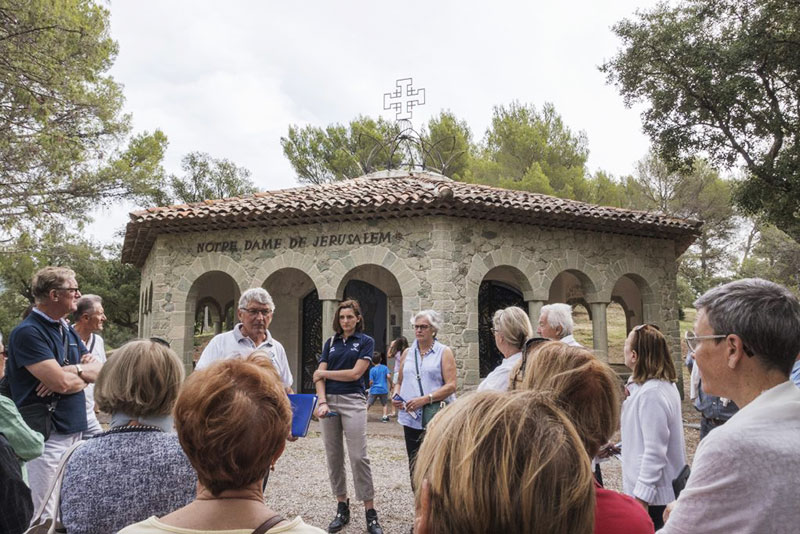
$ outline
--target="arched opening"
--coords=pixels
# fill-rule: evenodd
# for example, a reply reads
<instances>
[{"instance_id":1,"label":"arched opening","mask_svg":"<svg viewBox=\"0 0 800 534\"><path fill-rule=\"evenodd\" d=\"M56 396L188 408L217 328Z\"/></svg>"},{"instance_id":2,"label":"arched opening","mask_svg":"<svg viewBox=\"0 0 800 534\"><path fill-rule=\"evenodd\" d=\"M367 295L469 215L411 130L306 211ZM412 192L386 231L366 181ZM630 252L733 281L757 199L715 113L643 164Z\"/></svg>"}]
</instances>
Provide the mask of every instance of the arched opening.
<instances>
[{"instance_id":1,"label":"arched opening","mask_svg":"<svg viewBox=\"0 0 800 534\"><path fill-rule=\"evenodd\" d=\"M623 347L629 331L628 326L628 314L623 303L614 298L612 303L608 306L607 311L608 349L608 363L613 364L624 364L624 360Z\"/></svg>"},{"instance_id":2,"label":"arched opening","mask_svg":"<svg viewBox=\"0 0 800 534\"><path fill-rule=\"evenodd\" d=\"M479 374L482 379L502 362L503 356L496 347L492 330L493 325L492 320L494 314L497 310L512 306L517 306L527 311L523 296L522 288L526 286L525 276L517 269L509 266L500 266L492 269L485 275L479 287L478 296Z\"/></svg>"},{"instance_id":3,"label":"arched opening","mask_svg":"<svg viewBox=\"0 0 800 534\"><path fill-rule=\"evenodd\" d=\"M364 331L375 340L375 350L379 352L385 352L391 340L402 335L402 325L403 311L402 294L399 283L393 273L381 266L370 264L366 264L355 268L348 272L339 283L337 294L338 299L353 298L359 301L364 319Z\"/></svg>"},{"instance_id":4,"label":"arched opening","mask_svg":"<svg viewBox=\"0 0 800 534\"><path fill-rule=\"evenodd\" d=\"M299 269L293 268L283 268L274 272L264 281L263 286L270 294L275 304L275 310L269 330L273 337L283 345L286 351L288 362L294 378L294 388L306 392L313 392L314 388L312 379L321 346L321 322L309 322L308 308L312 307L317 316L321 318L321 304L316 294L316 288L311 278ZM314 345L316 350L309 350Z\"/></svg>"},{"instance_id":5,"label":"arched opening","mask_svg":"<svg viewBox=\"0 0 800 534\"><path fill-rule=\"evenodd\" d=\"M222 330L222 316L219 304L211 297L205 297L198 302L195 314L195 329L194 327L195 336L200 336L220 333Z\"/></svg>"},{"instance_id":6,"label":"arched opening","mask_svg":"<svg viewBox=\"0 0 800 534\"><path fill-rule=\"evenodd\" d=\"M226 273L221 271L208 271L194 281L187 294L185 328L184 339L193 340L191 344L186 343L184 357L186 362L196 362L209 340L223 328L219 302L237 302L239 297L239 288L234 279ZM200 332L196 332L198 318L205 318L205 307L208 307L215 322L213 328L205 329Z\"/></svg>"},{"instance_id":7,"label":"arched opening","mask_svg":"<svg viewBox=\"0 0 800 534\"><path fill-rule=\"evenodd\" d=\"M590 349L594 346L591 308L586 299L595 293L594 285L585 273L577 270L565 270L558 274L552 281L549 291L549 304L558 303L566 303L571 305L573 309L573 318L574 326L573 335L580 344Z\"/></svg>"},{"instance_id":8,"label":"arched opening","mask_svg":"<svg viewBox=\"0 0 800 534\"><path fill-rule=\"evenodd\" d=\"M612 301L619 303L626 313L626 335L634 326L648 322L656 323L658 315L653 309L653 294L649 284L641 276L629 273L620 277L614 285L611 295Z\"/></svg>"}]
</instances>

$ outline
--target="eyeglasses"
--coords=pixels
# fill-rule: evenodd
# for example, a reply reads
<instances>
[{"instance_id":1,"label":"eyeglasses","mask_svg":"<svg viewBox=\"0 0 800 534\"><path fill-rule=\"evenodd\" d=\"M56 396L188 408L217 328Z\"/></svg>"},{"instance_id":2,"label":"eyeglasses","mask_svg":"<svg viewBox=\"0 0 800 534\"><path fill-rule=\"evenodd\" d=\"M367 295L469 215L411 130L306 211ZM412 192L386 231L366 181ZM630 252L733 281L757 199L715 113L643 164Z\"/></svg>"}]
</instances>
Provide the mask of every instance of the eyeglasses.
<instances>
[{"instance_id":1,"label":"eyeglasses","mask_svg":"<svg viewBox=\"0 0 800 534\"><path fill-rule=\"evenodd\" d=\"M78 293L80 292L79 288L75 287L63 287L59 288L53 288L57 290L68 291L74 294Z\"/></svg>"},{"instance_id":2,"label":"eyeglasses","mask_svg":"<svg viewBox=\"0 0 800 534\"><path fill-rule=\"evenodd\" d=\"M511 390L515 390L518 383L521 384L524 377L528 355L532 348L542 343L550 341L550 339L541 337L534 337L527 340L524 345L522 351L522 355L520 367L517 370L511 382Z\"/></svg>"},{"instance_id":3,"label":"eyeglasses","mask_svg":"<svg viewBox=\"0 0 800 534\"><path fill-rule=\"evenodd\" d=\"M687 346L691 352L696 352L697 348L698 348L701 341L707 339L720 339L727 338L728 334L722 335L724 334L712 335L698 336L692 331L687 331L684 336Z\"/></svg>"},{"instance_id":4,"label":"eyeglasses","mask_svg":"<svg viewBox=\"0 0 800 534\"><path fill-rule=\"evenodd\" d=\"M258 315L262 315L266 317L273 313L273 310L269 309L260 309L244 308L240 308L245 311L252 317L257 317Z\"/></svg>"},{"instance_id":5,"label":"eyeglasses","mask_svg":"<svg viewBox=\"0 0 800 534\"><path fill-rule=\"evenodd\" d=\"M430 325L423 324L419 325L415 325L417 324L413 325L414 330L426 330L430 328Z\"/></svg>"}]
</instances>

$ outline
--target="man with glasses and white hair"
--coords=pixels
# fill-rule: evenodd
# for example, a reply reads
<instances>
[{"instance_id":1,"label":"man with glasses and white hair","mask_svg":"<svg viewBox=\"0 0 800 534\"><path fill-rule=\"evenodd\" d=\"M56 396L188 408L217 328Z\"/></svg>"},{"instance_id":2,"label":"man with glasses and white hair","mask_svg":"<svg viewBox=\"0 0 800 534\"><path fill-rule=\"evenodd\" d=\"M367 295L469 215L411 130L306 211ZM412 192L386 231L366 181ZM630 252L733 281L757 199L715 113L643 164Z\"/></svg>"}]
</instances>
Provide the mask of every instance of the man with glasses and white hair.
<instances>
[{"instance_id":1,"label":"man with glasses and white hair","mask_svg":"<svg viewBox=\"0 0 800 534\"><path fill-rule=\"evenodd\" d=\"M106 319L101 297L93 294L85 294L78 301L76 310L73 314L73 327L96 361L103 365L107 359L104 347L104 340L96 333L103 330ZM103 430L95 414L94 385L90 383L84 390L87 414L87 429L83 434L84 438L92 437L101 434Z\"/></svg>"},{"instance_id":2,"label":"man with glasses and white hair","mask_svg":"<svg viewBox=\"0 0 800 534\"><path fill-rule=\"evenodd\" d=\"M797 502L796 489L800 474L800 391L788 378L800 348L800 303L795 295L782 286L760 279L743 279L709 290L694 303L698 311L693 332L687 332L686 340L696 359L707 393L732 399L741 409L724 425L717 428L701 441L697 449L687 485L677 500L669 505L665 514L667 521L662 533L769 533L774 534L796 532L800 523L800 507Z\"/></svg>"},{"instance_id":3,"label":"man with glasses and white hair","mask_svg":"<svg viewBox=\"0 0 800 534\"><path fill-rule=\"evenodd\" d=\"M275 309L273 299L265 289L258 287L246 290L240 297L237 315L241 322L234 326L233 330L217 335L208 343L196 365L196 369L202 369L219 360L235 358L244 358L256 351L266 352L270 357L277 370L288 393L292 393L293 376L290 370L285 350L281 343L273 338L268 329L273 317Z\"/></svg>"},{"instance_id":4,"label":"man with glasses and white hair","mask_svg":"<svg viewBox=\"0 0 800 534\"><path fill-rule=\"evenodd\" d=\"M572 308L569 304L561 303L544 305L541 309L538 324L537 334L542 337L562 342L571 346L584 347L574 339L573 333L574 323L572 317Z\"/></svg>"},{"instance_id":5,"label":"man with glasses and white hair","mask_svg":"<svg viewBox=\"0 0 800 534\"><path fill-rule=\"evenodd\" d=\"M64 267L44 267L32 277L31 288L35 301L32 311L11 333L8 344L8 373L11 396L28 424L45 436L44 454L26 464L35 509L39 508L63 453L80 439L87 426L84 388L95 381L102 365L91 356L77 333L65 320L66 316L75 311L81 294L73 271ZM53 498L45 508L44 517L52 517Z\"/></svg>"}]
</instances>

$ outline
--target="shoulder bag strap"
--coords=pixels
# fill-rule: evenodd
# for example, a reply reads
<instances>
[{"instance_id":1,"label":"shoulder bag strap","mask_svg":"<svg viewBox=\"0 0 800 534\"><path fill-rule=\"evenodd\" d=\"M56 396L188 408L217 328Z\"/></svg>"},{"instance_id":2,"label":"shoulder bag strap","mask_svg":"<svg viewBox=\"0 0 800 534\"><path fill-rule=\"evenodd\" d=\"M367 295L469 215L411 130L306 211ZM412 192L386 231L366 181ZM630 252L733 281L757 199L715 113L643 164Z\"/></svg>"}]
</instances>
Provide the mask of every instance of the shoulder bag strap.
<instances>
[{"instance_id":1,"label":"shoulder bag strap","mask_svg":"<svg viewBox=\"0 0 800 534\"><path fill-rule=\"evenodd\" d=\"M71 446L63 455L60 461L56 472L45 495L31 521L31 526L40 523L46 506L54 492L56 496L53 513L54 517L49 530L47 534L51 534L55 532L56 524L60 522L60 491L66 465L69 459L76 449L84 443L84 441L78 441Z\"/></svg>"},{"instance_id":2,"label":"shoulder bag strap","mask_svg":"<svg viewBox=\"0 0 800 534\"><path fill-rule=\"evenodd\" d=\"M89 348L88 346L87 348L90 353L92 353L96 342L96 336L93 332L91 335L90 333L91 341Z\"/></svg>"},{"instance_id":3,"label":"shoulder bag strap","mask_svg":"<svg viewBox=\"0 0 800 534\"><path fill-rule=\"evenodd\" d=\"M419 365L419 350L416 344L414 348L415 350L415 362L417 379L421 397L422 396L425 396L422 385L420 372Z\"/></svg>"},{"instance_id":4,"label":"shoulder bag strap","mask_svg":"<svg viewBox=\"0 0 800 534\"><path fill-rule=\"evenodd\" d=\"M270 530L273 527L282 521L284 521L283 517L277 514L276 514L260 525L254 530L252 534L264 534Z\"/></svg>"}]
</instances>

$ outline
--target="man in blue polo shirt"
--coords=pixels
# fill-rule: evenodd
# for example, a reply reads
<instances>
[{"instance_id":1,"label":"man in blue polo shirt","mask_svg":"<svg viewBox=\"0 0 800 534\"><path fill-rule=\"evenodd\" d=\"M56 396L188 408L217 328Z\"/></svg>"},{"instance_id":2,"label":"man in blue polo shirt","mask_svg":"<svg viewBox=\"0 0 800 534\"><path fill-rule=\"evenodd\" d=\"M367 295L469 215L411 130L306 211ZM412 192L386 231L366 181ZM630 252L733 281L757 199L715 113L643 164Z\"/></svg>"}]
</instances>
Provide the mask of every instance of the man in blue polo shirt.
<instances>
[{"instance_id":1,"label":"man in blue polo shirt","mask_svg":"<svg viewBox=\"0 0 800 534\"><path fill-rule=\"evenodd\" d=\"M73 271L63 267L46 267L37 272L32 279L31 288L35 301L33 311L10 334L8 346L8 375L12 398L18 407L34 404L48 404L55 407L52 413L53 430L45 443L44 454L26 465L35 509L39 507L54 475L61 457L70 446L81 438L81 434L87 427L85 400L83 389L97 378L101 365L94 360L76 332L63 318L75 311L77 302L81 295ZM52 517L52 500L44 512L47 517Z\"/></svg>"}]
</instances>

